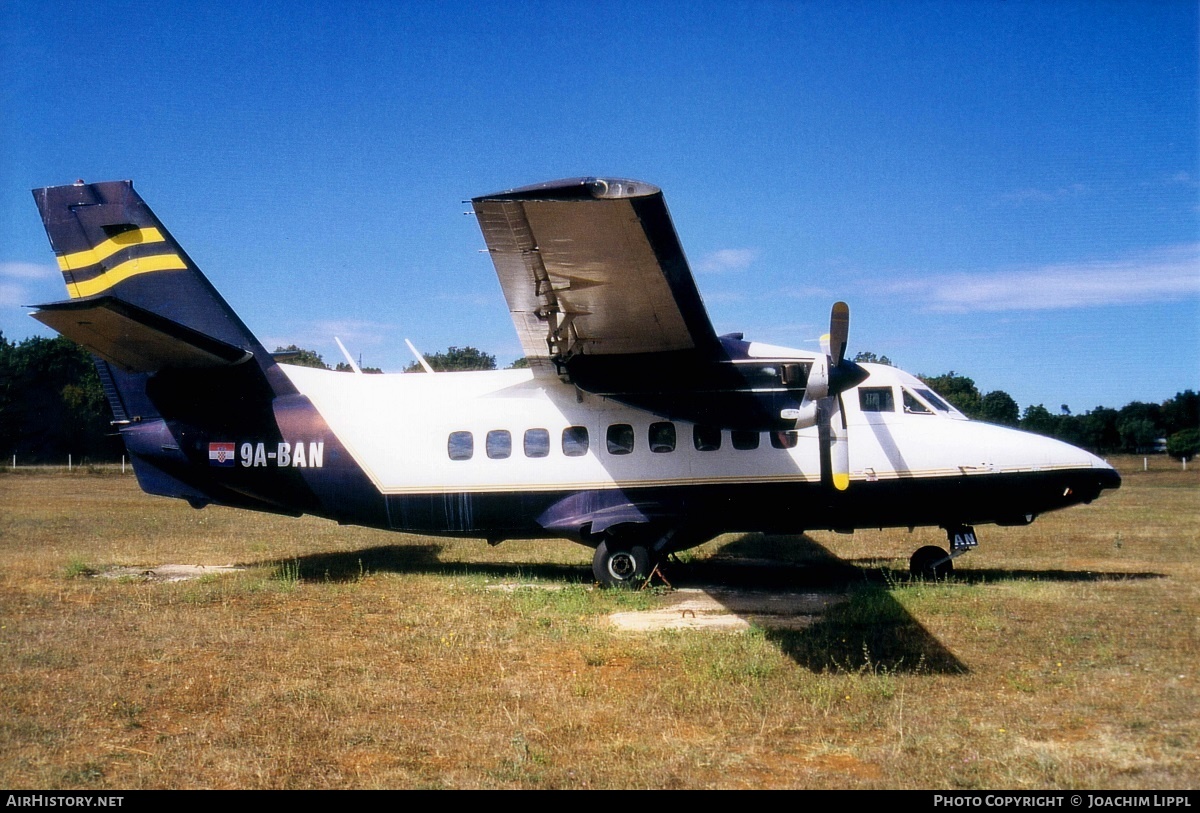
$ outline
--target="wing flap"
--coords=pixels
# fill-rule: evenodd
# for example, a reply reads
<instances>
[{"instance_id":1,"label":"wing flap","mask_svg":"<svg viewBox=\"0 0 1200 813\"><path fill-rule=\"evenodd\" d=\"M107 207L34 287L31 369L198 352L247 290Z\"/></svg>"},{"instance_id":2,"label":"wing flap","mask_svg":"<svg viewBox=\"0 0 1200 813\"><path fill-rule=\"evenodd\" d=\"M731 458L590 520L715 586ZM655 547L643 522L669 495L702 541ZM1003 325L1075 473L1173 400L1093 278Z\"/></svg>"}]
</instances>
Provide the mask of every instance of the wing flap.
<instances>
[{"instance_id":1,"label":"wing flap","mask_svg":"<svg viewBox=\"0 0 1200 813\"><path fill-rule=\"evenodd\" d=\"M473 204L526 355L532 359L567 360L576 354L615 355L697 349L714 350L718 345L658 188L638 182L594 179L583 179L545 184L474 199Z\"/></svg>"},{"instance_id":2,"label":"wing flap","mask_svg":"<svg viewBox=\"0 0 1200 813\"><path fill-rule=\"evenodd\" d=\"M197 369L229 366L252 359L252 353L112 296L102 296L41 305L30 315L106 360L129 372L152 372L167 368Z\"/></svg>"}]
</instances>

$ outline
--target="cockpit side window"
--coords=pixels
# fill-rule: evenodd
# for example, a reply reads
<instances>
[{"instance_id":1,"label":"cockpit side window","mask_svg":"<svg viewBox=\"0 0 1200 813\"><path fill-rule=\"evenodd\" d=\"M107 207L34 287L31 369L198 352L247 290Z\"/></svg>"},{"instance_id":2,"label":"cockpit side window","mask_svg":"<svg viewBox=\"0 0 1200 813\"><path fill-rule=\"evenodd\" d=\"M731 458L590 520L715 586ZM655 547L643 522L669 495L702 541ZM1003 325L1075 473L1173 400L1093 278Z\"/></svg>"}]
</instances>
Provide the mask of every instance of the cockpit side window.
<instances>
[{"instance_id":1,"label":"cockpit side window","mask_svg":"<svg viewBox=\"0 0 1200 813\"><path fill-rule=\"evenodd\" d=\"M859 391L861 412L895 412L895 407L893 391L891 387L861 387Z\"/></svg>"},{"instance_id":2,"label":"cockpit side window","mask_svg":"<svg viewBox=\"0 0 1200 813\"><path fill-rule=\"evenodd\" d=\"M914 391L940 411L949 412L953 411L950 405L939 396L931 390L918 388Z\"/></svg>"},{"instance_id":3,"label":"cockpit side window","mask_svg":"<svg viewBox=\"0 0 1200 813\"><path fill-rule=\"evenodd\" d=\"M904 412L908 414L933 414L932 411L907 389L903 389L903 396Z\"/></svg>"}]
</instances>

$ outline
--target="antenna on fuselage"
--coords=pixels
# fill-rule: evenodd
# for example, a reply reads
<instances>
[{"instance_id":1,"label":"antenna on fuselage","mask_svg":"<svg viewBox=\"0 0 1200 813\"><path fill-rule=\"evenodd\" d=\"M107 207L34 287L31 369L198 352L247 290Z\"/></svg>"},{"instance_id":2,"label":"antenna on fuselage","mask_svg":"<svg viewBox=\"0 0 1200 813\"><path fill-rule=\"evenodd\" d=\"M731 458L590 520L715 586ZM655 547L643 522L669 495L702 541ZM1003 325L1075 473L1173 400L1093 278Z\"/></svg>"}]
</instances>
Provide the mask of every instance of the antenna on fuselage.
<instances>
[{"instance_id":1,"label":"antenna on fuselage","mask_svg":"<svg viewBox=\"0 0 1200 813\"><path fill-rule=\"evenodd\" d=\"M360 367L353 358L339 338L335 336L335 341L355 374L362 374L362 371Z\"/></svg>"},{"instance_id":2,"label":"antenna on fuselage","mask_svg":"<svg viewBox=\"0 0 1200 813\"><path fill-rule=\"evenodd\" d=\"M408 347L424 370L426 373L434 373L435 371L413 344L411 341L406 338L405 342Z\"/></svg>"}]
</instances>

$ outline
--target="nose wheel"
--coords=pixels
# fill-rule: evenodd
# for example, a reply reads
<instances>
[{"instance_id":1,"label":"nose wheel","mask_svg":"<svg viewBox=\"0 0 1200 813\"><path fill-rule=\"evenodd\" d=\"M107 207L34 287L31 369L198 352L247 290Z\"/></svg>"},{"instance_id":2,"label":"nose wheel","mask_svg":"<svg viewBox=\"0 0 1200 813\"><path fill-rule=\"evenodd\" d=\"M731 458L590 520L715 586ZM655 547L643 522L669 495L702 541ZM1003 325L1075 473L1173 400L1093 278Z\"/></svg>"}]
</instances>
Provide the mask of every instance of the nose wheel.
<instances>
[{"instance_id":1,"label":"nose wheel","mask_svg":"<svg viewBox=\"0 0 1200 813\"><path fill-rule=\"evenodd\" d=\"M949 552L938 546L930 545L919 548L910 558L910 572L913 577L932 581L948 577L953 573L953 561Z\"/></svg>"},{"instance_id":2,"label":"nose wheel","mask_svg":"<svg viewBox=\"0 0 1200 813\"><path fill-rule=\"evenodd\" d=\"M952 559L978 546L977 535L971 526L954 525L945 527L950 551L934 545L920 547L910 558L910 572L912 576L929 580L943 579L953 574L954 567Z\"/></svg>"}]
</instances>

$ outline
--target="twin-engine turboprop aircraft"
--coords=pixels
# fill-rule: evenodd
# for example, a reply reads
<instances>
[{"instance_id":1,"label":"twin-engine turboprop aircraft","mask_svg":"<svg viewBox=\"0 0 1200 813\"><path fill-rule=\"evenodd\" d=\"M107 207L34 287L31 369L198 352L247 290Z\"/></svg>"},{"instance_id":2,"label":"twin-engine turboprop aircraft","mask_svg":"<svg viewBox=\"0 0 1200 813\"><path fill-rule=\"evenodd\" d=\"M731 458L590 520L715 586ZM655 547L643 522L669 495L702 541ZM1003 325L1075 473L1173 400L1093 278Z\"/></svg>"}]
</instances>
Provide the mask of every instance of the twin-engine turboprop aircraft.
<instances>
[{"instance_id":1,"label":"twin-engine turboprop aircraft","mask_svg":"<svg viewBox=\"0 0 1200 813\"><path fill-rule=\"evenodd\" d=\"M659 189L638 181L586 178L548 183L475 198L472 202L529 363L530 369L436 374L360 375L279 364L253 336L127 182L67 185L33 191L71 299L40 306L32 316L94 352L99 375L142 488L150 494L293 515L309 513L346 523L398 531L486 538L566 537L595 548L593 575L608 586L645 580L664 557L726 532L936 526L946 529L949 550L924 546L911 557L914 573L937 576L952 569L952 558L976 545L974 524L1027 525L1040 513L1090 501L1121 480L1100 458L1055 440L969 420L917 379L895 368L847 360L848 308L834 304L830 330L819 353L772 346L713 331Z\"/></svg>"}]
</instances>

